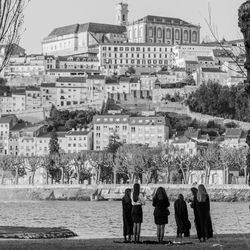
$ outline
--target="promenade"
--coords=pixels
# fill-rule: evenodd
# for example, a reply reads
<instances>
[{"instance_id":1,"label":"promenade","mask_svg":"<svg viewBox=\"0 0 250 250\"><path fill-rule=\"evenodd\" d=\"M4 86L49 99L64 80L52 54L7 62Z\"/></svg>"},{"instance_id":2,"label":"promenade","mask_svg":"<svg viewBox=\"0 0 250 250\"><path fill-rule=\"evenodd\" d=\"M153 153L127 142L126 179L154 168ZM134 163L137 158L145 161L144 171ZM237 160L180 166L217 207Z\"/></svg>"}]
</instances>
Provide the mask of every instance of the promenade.
<instances>
[{"instance_id":1,"label":"promenade","mask_svg":"<svg viewBox=\"0 0 250 250\"><path fill-rule=\"evenodd\" d=\"M192 244L173 246L169 245L138 244L128 243L130 244L118 243L114 243L114 241L123 240L119 239L95 239L91 240L71 239L63 239L41 240L0 240L0 250L14 250L12 249L21 250L62 250L66 249L75 250L81 249L100 250L114 250L118 249L125 250L125 249L132 250L141 250L139 249L148 250L153 250L155 249L160 250L167 249L172 250L172 249L195 250L205 249L224 250L246 250L250 248L250 234L235 234L233 235L215 235L214 238L204 243L199 243L197 239L193 236L191 236ZM157 240L154 238L148 238L142 237L142 241L151 240ZM170 238L173 242L177 238Z\"/></svg>"}]
</instances>

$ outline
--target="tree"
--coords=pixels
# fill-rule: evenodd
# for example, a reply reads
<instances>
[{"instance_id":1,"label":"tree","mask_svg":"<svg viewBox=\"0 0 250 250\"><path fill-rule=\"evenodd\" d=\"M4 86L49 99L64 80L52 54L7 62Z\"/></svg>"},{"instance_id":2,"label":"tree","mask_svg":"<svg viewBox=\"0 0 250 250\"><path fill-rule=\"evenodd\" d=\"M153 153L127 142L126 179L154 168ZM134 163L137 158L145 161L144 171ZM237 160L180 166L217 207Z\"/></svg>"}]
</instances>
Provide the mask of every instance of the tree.
<instances>
[{"instance_id":1,"label":"tree","mask_svg":"<svg viewBox=\"0 0 250 250\"><path fill-rule=\"evenodd\" d=\"M31 156L33 157L29 157L25 158L27 164L25 164L26 166L24 167L32 173L31 180L29 184L35 185L34 184L34 178L36 170L41 167L42 160L41 157L35 156Z\"/></svg>"},{"instance_id":2,"label":"tree","mask_svg":"<svg viewBox=\"0 0 250 250\"><path fill-rule=\"evenodd\" d=\"M5 50L2 56L0 66L0 73L8 63L9 59L13 52L13 50L17 49L17 44L19 44L21 33L22 35L22 27L24 15L23 12L26 5L28 1L24 0L1 0L0 3L0 44L3 45Z\"/></svg>"},{"instance_id":3,"label":"tree","mask_svg":"<svg viewBox=\"0 0 250 250\"><path fill-rule=\"evenodd\" d=\"M116 134L114 134L109 137L109 143L106 148L107 153L109 153L109 156L112 157L113 168L114 172L114 177L113 181L115 185L116 183L117 175L116 170L117 172L115 161L117 151L122 144L118 135ZM111 163L111 159L109 159L109 163Z\"/></svg>"},{"instance_id":4,"label":"tree","mask_svg":"<svg viewBox=\"0 0 250 250\"><path fill-rule=\"evenodd\" d=\"M59 148L60 148L59 146L57 134L55 129L55 127L51 133L51 135L49 143L49 151L50 155L60 154L59 153Z\"/></svg>"},{"instance_id":5,"label":"tree","mask_svg":"<svg viewBox=\"0 0 250 250\"><path fill-rule=\"evenodd\" d=\"M134 75L136 72L134 68L133 67L129 67L126 72L126 74L130 75Z\"/></svg>"}]
</instances>

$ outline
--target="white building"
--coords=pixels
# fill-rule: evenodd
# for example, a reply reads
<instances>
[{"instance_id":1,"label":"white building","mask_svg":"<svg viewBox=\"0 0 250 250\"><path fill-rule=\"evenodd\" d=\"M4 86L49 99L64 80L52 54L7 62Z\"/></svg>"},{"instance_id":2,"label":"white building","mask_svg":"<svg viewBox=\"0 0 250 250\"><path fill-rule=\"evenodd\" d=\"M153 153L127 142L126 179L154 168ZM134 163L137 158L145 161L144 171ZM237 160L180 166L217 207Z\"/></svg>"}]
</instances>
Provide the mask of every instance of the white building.
<instances>
[{"instance_id":1,"label":"white building","mask_svg":"<svg viewBox=\"0 0 250 250\"><path fill-rule=\"evenodd\" d=\"M152 147L156 147L163 144L168 138L169 134L169 128L164 117L158 116L131 117L128 115L98 115L93 117L94 133L94 150L102 150L106 148L108 144L111 135L117 135L122 143L131 144L146 144Z\"/></svg>"},{"instance_id":2,"label":"white building","mask_svg":"<svg viewBox=\"0 0 250 250\"><path fill-rule=\"evenodd\" d=\"M131 67L142 69L143 68L151 68L155 71L160 70L163 66L166 67L171 66L172 58L172 47L168 45L160 44L138 43L128 43L120 44L110 43L108 44L100 44L99 49L99 58L101 69L108 75L117 72L122 69L127 69Z\"/></svg>"}]
</instances>

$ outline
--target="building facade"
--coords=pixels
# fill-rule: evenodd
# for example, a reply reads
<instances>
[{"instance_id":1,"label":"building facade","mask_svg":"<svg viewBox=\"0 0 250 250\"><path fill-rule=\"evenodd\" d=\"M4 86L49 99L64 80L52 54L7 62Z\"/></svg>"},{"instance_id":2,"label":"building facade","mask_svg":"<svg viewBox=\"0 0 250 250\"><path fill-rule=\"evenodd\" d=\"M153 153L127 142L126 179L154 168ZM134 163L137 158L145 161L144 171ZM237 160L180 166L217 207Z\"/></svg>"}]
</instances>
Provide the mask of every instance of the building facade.
<instances>
[{"instance_id":1,"label":"building facade","mask_svg":"<svg viewBox=\"0 0 250 250\"><path fill-rule=\"evenodd\" d=\"M149 15L129 24L127 28L128 38L128 42L141 43L159 43L167 45L184 44L200 44L200 26L192 24L177 18L173 18L156 16Z\"/></svg>"},{"instance_id":2,"label":"building facade","mask_svg":"<svg viewBox=\"0 0 250 250\"><path fill-rule=\"evenodd\" d=\"M161 44L137 43L130 43L118 44L110 43L108 44L100 44L99 49L99 59L101 68L106 75L116 72L120 72L118 71L122 68L127 69L130 67L139 68L151 68L155 70L153 71L159 70L163 67L167 67L171 66L172 58L172 47L167 45Z\"/></svg>"},{"instance_id":3,"label":"building facade","mask_svg":"<svg viewBox=\"0 0 250 250\"><path fill-rule=\"evenodd\" d=\"M125 144L145 144L150 146L148 147L156 147L164 144L169 135L169 128L164 117L158 116L131 117L128 115L98 115L93 117L93 150L104 150L107 146L109 142L110 136L114 135L118 136L120 141Z\"/></svg>"}]
</instances>

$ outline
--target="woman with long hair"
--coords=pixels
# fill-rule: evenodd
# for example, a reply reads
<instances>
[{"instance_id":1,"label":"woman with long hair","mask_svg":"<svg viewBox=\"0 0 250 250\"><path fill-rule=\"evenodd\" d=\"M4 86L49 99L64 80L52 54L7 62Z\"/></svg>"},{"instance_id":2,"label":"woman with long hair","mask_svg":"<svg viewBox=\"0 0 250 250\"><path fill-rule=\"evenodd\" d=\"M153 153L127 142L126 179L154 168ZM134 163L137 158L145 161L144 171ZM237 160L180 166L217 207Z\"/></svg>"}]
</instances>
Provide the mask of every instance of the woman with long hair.
<instances>
[{"instance_id":1,"label":"woman with long hair","mask_svg":"<svg viewBox=\"0 0 250 250\"><path fill-rule=\"evenodd\" d=\"M134 239L135 243L140 243L140 236L141 228L141 224L143 221L143 216L142 205L145 205L145 201L142 194L140 192L140 184L136 183L135 183L133 188L132 197L132 206L133 204L132 211L133 229L134 235Z\"/></svg>"},{"instance_id":2,"label":"woman with long hair","mask_svg":"<svg viewBox=\"0 0 250 250\"><path fill-rule=\"evenodd\" d=\"M184 235L184 237L189 237L190 235L191 224L188 218L188 212L186 203L182 194L180 194L179 193L178 198L174 203L175 217L177 228L177 237L178 237L182 238L183 233Z\"/></svg>"},{"instance_id":3,"label":"woman with long hair","mask_svg":"<svg viewBox=\"0 0 250 250\"><path fill-rule=\"evenodd\" d=\"M170 214L168 208L170 205L165 189L163 187L159 187L156 192L153 198L153 206L155 207L154 212L154 217L155 223L157 226L157 234L158 242L161 243L163 242L164 235L165 225L168 224L168 217Z\"/></svg>"},{"instance_id":4,"label":"woman with long hair","mask_svg":"<svg viewBox=\"0 0 250 250\"><path fill-rule=\"evenodd\" d=\"M201 239L201 231L200 222L197 205L198 202L197 197L198 189L196 187L192 187L191 190L193 197L193 199L188 201L190 202L189 203L194 212L194 223L196 228L197 236L198 239Z\"/></svg>"},{"instance_id":5,"label":"woman with long hair","mask_svg":"<svg viewBox=\"0 0 250 250\"><path fill-rule=\"evenodd\" d=\"M125 191L124 197L122 199L123 218L123 228L124 242L126 243L131 241L131 237L133 234L133 222L131 212L132 214L132 206L131 193L131 189L129 188L128 187ZM128 235L128 240L127 238Z\"/></svg>"},{"instance_id":6,"label":"woman with long hair","mask_svg":"<svg viewBox=\"0 0 250 250\"><path fill-rule=\"evenodd\" d=\"M210 202L209 197L206 190L204 185L202 184L201 183L198 187L197 198L197 210L200 222L200 227L201 231L200 240L200 242L202 237L204 242L205 240L213 237L213 233L212 224L210 213Z\"/></svg>"}]
</instances>

